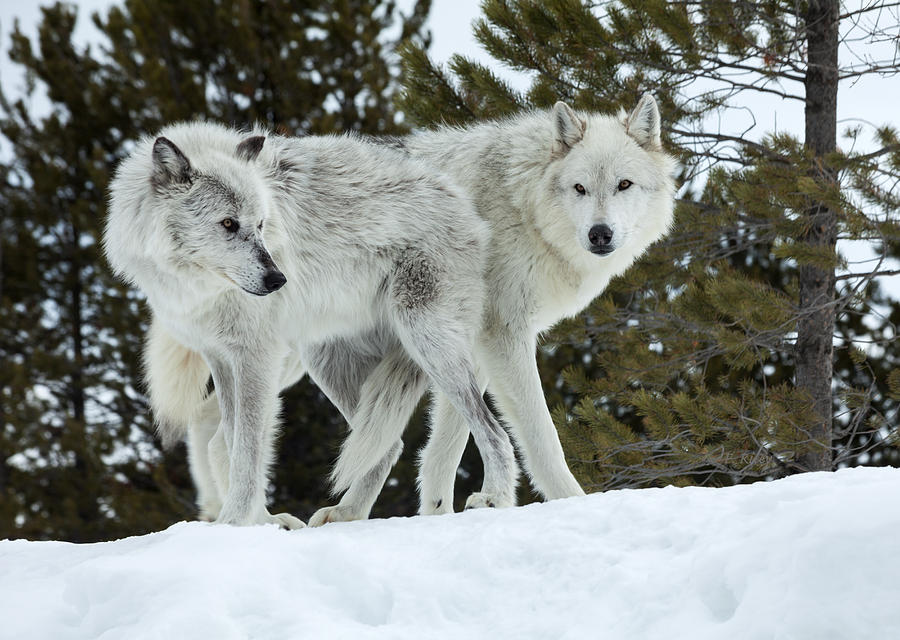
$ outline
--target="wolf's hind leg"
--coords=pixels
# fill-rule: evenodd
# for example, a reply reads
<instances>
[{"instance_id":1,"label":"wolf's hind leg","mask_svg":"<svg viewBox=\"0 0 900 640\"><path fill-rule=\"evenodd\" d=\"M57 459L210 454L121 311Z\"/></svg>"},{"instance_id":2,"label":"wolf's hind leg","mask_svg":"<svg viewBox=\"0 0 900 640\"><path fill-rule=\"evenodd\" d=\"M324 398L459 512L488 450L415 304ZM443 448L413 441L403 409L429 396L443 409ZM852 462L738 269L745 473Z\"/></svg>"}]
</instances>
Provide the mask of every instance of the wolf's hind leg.
<instances>
[{"instance_id":1,"label":"wolf's hind leg","mask_svg":"<svg viewBox=\"0 0 900 640\"><path fill-rule=\"evenodd\" d=\"M335 491L348 490L341 504L346 513L358 519L367 517L371 508L402 448L401 436L426 388L427 378L420 369L399 346L388 353L368 377L362 387L356 410L349 418L350 430L332 474Z\"/></svg>"},{"instance_id":2,"label":"wolf's hind leg","mask_svg":"<svg viewBox=\"0 0 900 640\"><path fill-rule=\"evenodd\" d=\"M388 354L378 360L348 347L348 342L334 343L311 353L308 359L311 375L346 418L350 429L332 475L336 492L347 489L339 504L321 509L315 513L309 523L314 525L367 518L372 507L402 449L401 436L425 388L425 376L394 341L387 346Z\"/></svg>"},{"instance_id":3,"label":"wolf's hind leg","mask_svg":"<svg viewBox=\"0 0 900 640\"><path fill-rule=\"evenodd\" d=\"M320 526L330 522L342 522L366 519L390 472L399 457L402 450L402 441L398 440L388 453L366 474L354 480L337 505L324 507L315 512L308 522L309 526Z\"/></svg>"},{"instance_id":4,"label":"wolf's hind leg","mask_svg":"<svg viewBox=\"0 0 900 640\"><path fill-rule=\"evenodd\" d=\"M513 506L515 502L515 489L518 472L512 445L506 432L492 414L483 397L474 366L472 342L465 333L462 326L447 320L449 316L425 310L420 313L405 314L400 318L406 330L401 333L401 340L409 352L431 379L435 389L445 394L449 403L460 415L468 426L481 455L484 467L484 481L482 493L471 496L466 508L485 506L500 507Z\"/></svg>"},{"instance_id":5,"label":"wolf's hind leg","mask_svg":"<svg viewBox=\"0 0 900 640\"><path fill-rule=\"evenodd\" d=\"M390 351L375 368L362 386L357 407L349 419L351 429L341 449L341 453L332 473L334 491L343 491L349 488L356 479L360 479L379 464L400 438L426 388L426 378L419 366L399 347Z\"/></svg>"},{"instance_id":6,"label":"wolf's hind leg","mask_svg":"<svg viewBox=\"0 0 900 640\"><path fill-rule=\"evenodd\" d=\"M228 475L227 451L223 451L225 470L216 468L223 464L223 455L218 455L212 443L217 432L221 418L216 396L212 393L203 403L196 416L189 424L187 441L188 457L191 475L197 491L197 503L200 519L212 521L218 517L224 496L224 488L220 489L217 479Z\"/></svg>"},{"instance_id":7,"label":"wolf's hind leg","mask_svg":"<svg viewBox=\"0 0 900 640\"><path fill-rule=\"evenodd\" d=\"M454 488L457 470L469 438L470 432L468 426L462 417L453 407L443 393L435 391L430 414L430 431L428 440L419 457L419 473L418 480L420 500L419 513L425 515L453 513Z\"/></svg>"}]
</instances>

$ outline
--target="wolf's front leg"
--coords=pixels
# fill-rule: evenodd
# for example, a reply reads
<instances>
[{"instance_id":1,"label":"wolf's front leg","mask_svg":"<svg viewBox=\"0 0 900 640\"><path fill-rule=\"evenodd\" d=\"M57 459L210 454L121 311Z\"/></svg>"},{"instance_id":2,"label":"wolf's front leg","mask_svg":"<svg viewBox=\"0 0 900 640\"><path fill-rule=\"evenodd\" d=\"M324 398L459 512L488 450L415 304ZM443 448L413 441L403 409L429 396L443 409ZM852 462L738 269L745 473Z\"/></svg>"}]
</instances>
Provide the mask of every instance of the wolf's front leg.
<instances>
[{"instance_id":1,"label":"wolf's front leg","mask_svg":"<svg viewBox=\"0 0 900 640\"><path fill-rule=\"evenodd\" d=\"M524 465L534 487L547 499L553 499L584 495L584 491L568 468L560 441L545 400L535 357L536 345L534 340L523 340L515 336L502 336L493 343L491 349L485 351L485 360L490 376L488 388L510 428L521 451Z\"/></svg>"},{"instance_id":2,"label":"wolf's front leg","mask_svg":"<svg viewBox=\"0 0 900 640\"><path fill-rule=\"evenodd\" d=\"M272 455L274 430L278 411L279 371L277 358L261 349L229 353L226 357L209 359L216 387L222 418L220 428L228 455L229 466L223 503L216 522L239 525L273 523L292 529L305 526L300 520L288 514L271 515L266 508L265 492Z\"/></svg>"}]
</instances>

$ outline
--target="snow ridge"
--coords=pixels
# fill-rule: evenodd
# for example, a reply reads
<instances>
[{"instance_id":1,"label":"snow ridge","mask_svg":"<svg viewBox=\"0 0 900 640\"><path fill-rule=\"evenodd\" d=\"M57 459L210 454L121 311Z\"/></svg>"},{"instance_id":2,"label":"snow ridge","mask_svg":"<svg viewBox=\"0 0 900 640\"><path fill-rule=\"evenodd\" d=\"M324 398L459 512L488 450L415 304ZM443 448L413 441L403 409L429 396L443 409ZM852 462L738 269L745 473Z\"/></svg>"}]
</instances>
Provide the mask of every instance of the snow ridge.
<instances>
[{"instance_id":1,"label":"snow ridge","mask_svg":"<svg viewBox=\"0 0 900 640\"><path fill-rule=\"evenodd\" d=\"M513 509L471 511L460 514L335 524L287 533L271 526L244 528L182 522L156 534L90 545L50 542L0 541L0 639L208 638L217 640L303 638L367 639L490 638L717 639L900 639L900 468L859 468L723 489L684 488L615 491Z\"/></svg>"}]
</instances>

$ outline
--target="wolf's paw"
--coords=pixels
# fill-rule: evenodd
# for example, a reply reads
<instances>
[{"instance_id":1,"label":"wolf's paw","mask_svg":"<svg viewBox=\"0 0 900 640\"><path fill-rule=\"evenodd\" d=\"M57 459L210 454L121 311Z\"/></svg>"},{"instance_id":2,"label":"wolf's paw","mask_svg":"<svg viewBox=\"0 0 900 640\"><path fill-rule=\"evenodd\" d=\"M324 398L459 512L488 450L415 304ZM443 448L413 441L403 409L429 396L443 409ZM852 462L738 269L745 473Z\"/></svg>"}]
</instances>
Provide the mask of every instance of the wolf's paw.
<instances>
[{"instance_id":1,"label":"wolf's paw","mask_svg":"<svg viewBox=\"0 0 900 640\"><path fill-rule=\"evenodd\" d=\"M292 515L287 513L281 513L277 514L268 514L269 522L275 524L284 529L289 530L293 530L305 528L307 525L299 519Z\"/></svg>"},{"instance_id":2,"label":"wolf's paw","mask_svg":"<svg viewBox=\"0 0 900 640\"><path fill-rule=\"evenodd\" d=\"M466 510L480 508L501 508L514 506L514 502L511 498L495 494L477 492L470 495L466 502L465 507Z\"/></svg>"},{"instance_id":3,"label":"wolf's paw","mask_svg":"<svg viewBox=\"0 0 900 640\"><path fill-rule=\"evenodd\" d=\"M222 502L204 502L199 505L198 519L202 521L211 522L216 521L221 511L222 506Z\"/></svg>"},{"instance_id":4,"label":"wolf's paw","mask_svg":"<svg viewBox=\"0 0 900 640\"><path fill-rule=\"evenodd\" d=\"M335 505L322 508L315 512L309 521L309 526L316 527L332 522L344 522L365 519L365 516L359 514L357 510L345 505Z\"/></svg>"},{"instance_id":5,"label":"wolf's paw","mask_svg":"<svg viewBox=\"0 0 900 640\"><path fill-rule=\"evenodd\" d=\"M218 512L214 513L211 513L205 509L201 509L198 513L197 518L199 521L208 522L215 522L218 517Z\"/></svg>"},{"instance_id":6,"label":"wolf's paw","mask_svg":"<svg viewBox=\"0 0 900 640\"><path fill-rule=\"evenodd\" d=\"M282 528L290 530L304 528L306 525L299 519L287 513L283 513L272 515L266 510L262 510L252 517L241 517L230 515L224 509L214 521L219 524L225 524L237 526L250 526L266 524L275 524Z\"/></svg>"},{"instance_id":7,"label":"wolf's paw","mask_svg":"<svg viewBox=\"0 0 900 640\"><path fill-rule=\"evenodd\" d=\"M420 506L419 514L424 515L440 515L453 513L452 499L439 499L431 500L429 499L424 501Z\"/></svg>"}]
</instances>

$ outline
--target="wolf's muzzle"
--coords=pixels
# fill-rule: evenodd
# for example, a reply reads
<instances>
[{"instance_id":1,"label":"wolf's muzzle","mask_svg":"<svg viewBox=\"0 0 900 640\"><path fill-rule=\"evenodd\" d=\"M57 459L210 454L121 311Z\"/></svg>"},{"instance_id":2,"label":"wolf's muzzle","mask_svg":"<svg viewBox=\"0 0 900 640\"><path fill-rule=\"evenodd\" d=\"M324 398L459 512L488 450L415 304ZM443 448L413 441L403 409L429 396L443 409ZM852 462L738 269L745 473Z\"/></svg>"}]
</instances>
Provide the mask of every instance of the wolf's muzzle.
<instances>
[{"instance_id":1,"label":"wolf's muzzle","mask_svg":"<svg viewBox=\"0 0 900 640\"><path fill-rule=\"evenodd\" d=\"M592 226L588 233L588 239L590 243L590 251L595 254L600 255L605 255L610 253L616 248L612 245L613 231L609 226L604 224Z\"/></svg>"},{"instance_id":2,"label":"wolf's muzzle","mask_svg":"<svg viewBox=\"0 0 900 640\"><path fill-rule=\"evenodd\" d=\"M286 282L287 280L282 272L276 270L268 272L264 277L263 282L266 294L279 290Z\"/></svg>"}]
</instances>

